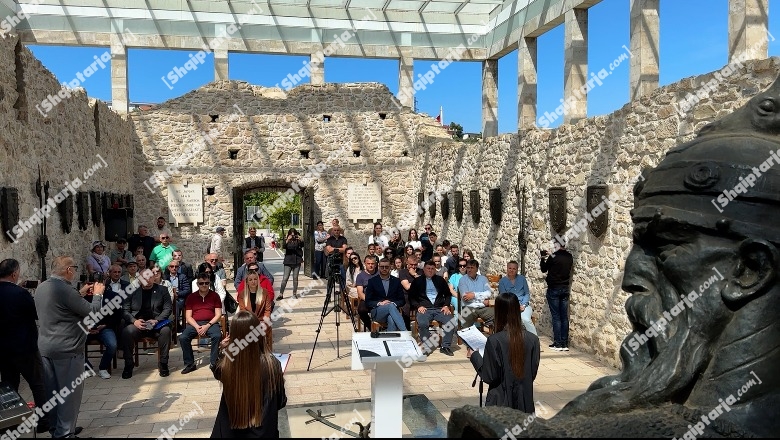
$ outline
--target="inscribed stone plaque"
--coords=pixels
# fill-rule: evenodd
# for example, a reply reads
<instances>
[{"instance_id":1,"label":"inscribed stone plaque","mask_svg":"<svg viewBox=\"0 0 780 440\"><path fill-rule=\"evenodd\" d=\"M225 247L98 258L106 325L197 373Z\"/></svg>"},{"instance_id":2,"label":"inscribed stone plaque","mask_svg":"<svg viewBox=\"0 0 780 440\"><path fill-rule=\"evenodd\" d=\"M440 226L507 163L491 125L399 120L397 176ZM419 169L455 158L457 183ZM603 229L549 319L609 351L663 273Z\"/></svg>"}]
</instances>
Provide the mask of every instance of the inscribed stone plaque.
<instances>
[{"instance_id":1,"label":"inscribed stone plaque","mask_svg":"<svg viewBox=\"0 0 780 440\"><path fill-rule=\"evenodd\" d=\"M348 218L354 222L361 219L377 221L382 218L381 207L382 209L381 196L381 184L377 182L371 182L365 185L357 183L350 183L348 187Z\"/></svg>"},{"instance_id":2,"label":"inscribed stone plaque","mask_svg":"<svg viewBox=\"0 0 780 440\"><path fill-rule=\"evenodd\" d=\"M177 224L180 223L203 223L203 191L202 184L197 184L191 183L186 186L182 184L168 184L168 191L169 222Z\"/></svg>"}]
</instances>

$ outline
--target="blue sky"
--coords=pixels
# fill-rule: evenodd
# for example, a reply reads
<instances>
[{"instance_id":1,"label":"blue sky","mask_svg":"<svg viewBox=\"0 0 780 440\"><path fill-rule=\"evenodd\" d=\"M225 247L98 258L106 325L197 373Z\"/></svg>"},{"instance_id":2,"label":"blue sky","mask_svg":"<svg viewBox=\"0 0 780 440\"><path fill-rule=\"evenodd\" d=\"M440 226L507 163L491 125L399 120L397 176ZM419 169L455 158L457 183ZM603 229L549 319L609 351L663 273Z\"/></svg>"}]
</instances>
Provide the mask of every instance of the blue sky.
<instances>
[{"instance_id":1,"label":"blue sky","mask_svg":"<svg viewBox=\"0 0 780 440\"><path fill-rule=\"evenodd\" d=\"M660 25L660 84L666 85L687 77L720 69L727 63L728 0L661 0ZM128 53L130 101L158 103L180 96L214 80L213 55L209 54L204 63L170 87L160 79L176 66L182 66L195 51L130 49ZM481 132L481 62L456 62L434 78L434 83L426 89L417 92L417 110L435 116L443 106L445 123L459 122L466 132ZM604 0L589 10L589 70L596 73L626 52L624 45L629 48L629 0ZM538 43L538 115L554 111L563 96L563 24L540 36ZM229 78L269 87L279 84L288 73L297 71L309 57L295 56L231 53L229 57ZM394 94L398 92L398 60L388 60L328 57L325 64L325 81L330 82L378 82L386 84ZM35 55L61 82L70 81L109 48L81 47L29 46ZM588 116L607 114L623 106L629 98L629 62L624 60L602 84L588 93ZM513 51L499 60L499 130L502 134L517 130L517 52ZM111 99L110 69L105 67L82 83L89 96L107 101ZM780 15L770 13L770 34L780 37ZM432 61L414 61L415 74L427 72ZM780 54L780 38L769 44L769 56ZM550 126L560 125L560 119Z\"/></svg>"}]
</instances>

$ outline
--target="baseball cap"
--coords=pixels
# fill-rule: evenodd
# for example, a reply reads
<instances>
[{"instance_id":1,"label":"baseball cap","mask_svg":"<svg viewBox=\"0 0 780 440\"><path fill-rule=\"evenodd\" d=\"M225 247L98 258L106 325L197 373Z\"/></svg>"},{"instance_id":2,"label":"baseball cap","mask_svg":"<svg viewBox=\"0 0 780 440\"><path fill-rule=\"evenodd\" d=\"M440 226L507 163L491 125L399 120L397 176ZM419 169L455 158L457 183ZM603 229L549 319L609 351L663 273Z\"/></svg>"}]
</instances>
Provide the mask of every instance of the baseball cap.
<instances>
[{"instance_id":1,"label":"baseball cap","mask_svg":"<svg viewBox=\"0 0 780 440\"><path fill-rule=\"evenodd\" d=\"M222 232L226 230L225 228L220 226L216 228L216 232Z\"/></svg>"}]
</instances>

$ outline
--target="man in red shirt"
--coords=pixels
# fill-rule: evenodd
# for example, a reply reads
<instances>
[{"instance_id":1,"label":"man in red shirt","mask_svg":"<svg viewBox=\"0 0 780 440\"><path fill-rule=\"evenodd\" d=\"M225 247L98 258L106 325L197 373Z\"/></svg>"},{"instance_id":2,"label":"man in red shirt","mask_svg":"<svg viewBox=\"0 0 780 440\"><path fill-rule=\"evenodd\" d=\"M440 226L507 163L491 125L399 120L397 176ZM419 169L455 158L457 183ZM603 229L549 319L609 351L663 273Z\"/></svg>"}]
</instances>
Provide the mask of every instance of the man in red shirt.
<instances>
[{"instance_id":1,"label":"man in red shirt","mask_svg":"<svg viewBox=\"0 0 780 440\"><path fill-rule=\"evenodd\" d=\"M210 280L208 274L199 274L197 280L198 291L187 296L185 303L185 318L187 326L179 337L185 366L181 373L186 374L196 370L191 342L195 338L208 337L211 341L210 366L213 371L218 359L220 341L222 337L219 322L222 315L222 303L218 294L209 288Z\"/></svg>"}]
</instances>

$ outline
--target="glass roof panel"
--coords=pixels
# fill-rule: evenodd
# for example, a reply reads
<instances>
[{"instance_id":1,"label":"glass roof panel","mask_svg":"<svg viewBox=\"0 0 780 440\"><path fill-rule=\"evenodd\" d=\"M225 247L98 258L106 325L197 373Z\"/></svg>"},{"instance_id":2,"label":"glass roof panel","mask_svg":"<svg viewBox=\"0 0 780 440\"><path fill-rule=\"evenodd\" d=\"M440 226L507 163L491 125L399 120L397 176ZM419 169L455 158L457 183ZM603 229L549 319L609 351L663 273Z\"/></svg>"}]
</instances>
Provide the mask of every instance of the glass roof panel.
<instances>
[{"instance_id":1,"label":"glass roof panel","mask_svg":"<svg viewBox=\"0 0 780 440\"><path fill-rule=\"evenodd\" d=\"M232 23L241 23L243 39L310 42L316 39L316 34L329 35L354 27L358 32L359 44L396 46L407 45L421 49L456 47L473 34L482 35L471 47L483 48L492 43L511 44L515 42L501 43L519 27L547 11L560 9L557 5L566 0L0 0L0 4L15 5L30 12L30 19L22 22L17 28L27 30L50 30L70 32L110 32L112 19L136 33L169 36L194 36L213 37L214 28ZM248 15L247 11L261 9L260 14Z\"/></svg>"}]
</instances>

